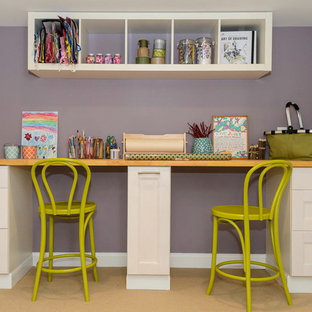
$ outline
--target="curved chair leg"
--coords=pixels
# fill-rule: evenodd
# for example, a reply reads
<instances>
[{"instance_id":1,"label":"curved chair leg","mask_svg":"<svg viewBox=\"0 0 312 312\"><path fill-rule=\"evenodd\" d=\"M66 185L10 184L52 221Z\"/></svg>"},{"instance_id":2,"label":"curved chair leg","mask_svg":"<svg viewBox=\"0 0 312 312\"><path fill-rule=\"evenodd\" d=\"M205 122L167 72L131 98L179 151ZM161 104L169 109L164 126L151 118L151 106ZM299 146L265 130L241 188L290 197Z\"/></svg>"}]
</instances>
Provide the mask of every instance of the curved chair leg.
<instances>
[{"instance_id":1,"label":"curved chair leg","mask_svg":"<svg viewBox=\"0 0 312 312\"><path fill-rule=\"evenodd\" d=\"M289 291L282 262L280 250L279 239L278 220L275 220L274 219L272 235L273 233L274 246L273 250L275 255L276 262L279 269L281 279L285 294L288 305L292 305L292 300Z\"/></svg>"},{"instance_id":2,"label":"curved chair leg","mask_svg":"<svg viewBox=\"0 0 312 312\"><path fill-rule=\"evenodd\" d=\"M208 287L206 293L208 295L210 295L214 284L216 269L216 260L217 252L218 234L218 221L217 217L214 216L213 219L213 232L212 251L211 270L210 279Z\"/></svg>"},{"instance_id":3,"label":"curved chair leg","mask_svg":"<svg viewBox=\"0 0 312 312\"><path fill-rule=\"evenodd\" d=\"M94 234L93 221L93 217L91 217L89 221L89 232L90 244L91 254L94 258L96 255L95 251ZM97 269L96 265L94 266L93 267L93 276L95 281L97 282L98 280L98 276Z\"/></svg>"},{"instance_id":4,"label":"curved chair leg","mask_svg":"<svg viewBox=\"0 0 312 312\"><path fill-rule=\"evenodd\" d=\"M54 216L50 216L49 219L49 257L51 257L53 256L54 238ZM53 259L49 260L49 269L52 269L53 267ZM48 282L51 282L52 280L52 273L48 273Z\"/></svg>"},{"instance_id":5,"label":"curved chair leg","mask_svg":"<svg viewBox=\"0 0 312 312\"><path fill-rule=\"evenodd\" d=\"M85 301L90 301L89 294L88 283L86 266L85 247L85 238L84 221L80 219L84 219L85 218L80 216L79 223L79 247L81 264L82 278L83 279L84 293Z\"/></svg>"},{"instance_id":6,"label":"curved chair leg","mask_svg":"<svg viewBox=\"0 0 312 312\"><path fill-rule=\"evenodd\" d=\"M249 221L244 221L244 230L245 246L244 265L245 274L246 282L245 280L246 286L246 308L247 312L251 312L251 272L250 253L250 238Z\"/></svg>"},{"instance_id":7,"label":"curved chair leg","mask_svg":"<svg viewBox=\"0 0 312 312\"><path fill-rule=\"evenodd\" d=\"M41 239L40 246L39 261L38 259L36 274L34 286L32 298L32 301L36 301L39 285L40 281L41 273L46 246L46 220L45 216L41 216Z\"/></svg>"}]
</instances>

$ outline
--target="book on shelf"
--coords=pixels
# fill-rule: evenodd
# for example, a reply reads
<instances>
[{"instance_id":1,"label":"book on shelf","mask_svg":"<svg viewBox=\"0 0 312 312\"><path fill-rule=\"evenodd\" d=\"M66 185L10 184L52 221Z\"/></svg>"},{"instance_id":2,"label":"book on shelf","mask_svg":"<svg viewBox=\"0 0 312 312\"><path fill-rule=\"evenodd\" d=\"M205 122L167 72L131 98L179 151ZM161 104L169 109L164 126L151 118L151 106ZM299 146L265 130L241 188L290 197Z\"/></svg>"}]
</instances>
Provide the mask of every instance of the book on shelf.
<instances>
[{"instance_id":1,"label":"book on shelf","mask_svg":"<svg viewBox=\"0 0 312 312\"><path fill-rule=\"evenodd\" d=\"M220 64L256 64L256 31L225 31L221 32L220 37Z\"/></svg>"}]
</instances>

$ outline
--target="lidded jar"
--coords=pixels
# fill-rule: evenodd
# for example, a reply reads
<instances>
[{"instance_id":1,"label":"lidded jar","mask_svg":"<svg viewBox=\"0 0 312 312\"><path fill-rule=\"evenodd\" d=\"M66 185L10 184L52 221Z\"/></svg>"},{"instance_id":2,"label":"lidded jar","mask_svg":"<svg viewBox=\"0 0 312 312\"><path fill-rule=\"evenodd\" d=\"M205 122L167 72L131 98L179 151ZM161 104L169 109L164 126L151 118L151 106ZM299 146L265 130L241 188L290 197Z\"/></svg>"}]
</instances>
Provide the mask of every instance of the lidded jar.
<instances>
[{"instance_id":1,"label":"lidded jar","mask_svg":"<svg viewBox=\"0 0 312 312\"><path fill-rule=\"evenodd\" d=\"M178 44L178 58L179 64L195 64L195 41L191 39L182 39L184 40L180 40Z\"/></svg>"},{"instance_id":2,"label":"lidded jar","mask_svg":"<svg viewBox=\"0 0 312 312\"><path fill-rule=\"evenodd\" d=\"M214 41L209 37L199 37L201 38L197 38L195 42L196 52L196 63L199 64L211 64L212 56L212 50L214 45Z\"/></svg>"}]
</instances>

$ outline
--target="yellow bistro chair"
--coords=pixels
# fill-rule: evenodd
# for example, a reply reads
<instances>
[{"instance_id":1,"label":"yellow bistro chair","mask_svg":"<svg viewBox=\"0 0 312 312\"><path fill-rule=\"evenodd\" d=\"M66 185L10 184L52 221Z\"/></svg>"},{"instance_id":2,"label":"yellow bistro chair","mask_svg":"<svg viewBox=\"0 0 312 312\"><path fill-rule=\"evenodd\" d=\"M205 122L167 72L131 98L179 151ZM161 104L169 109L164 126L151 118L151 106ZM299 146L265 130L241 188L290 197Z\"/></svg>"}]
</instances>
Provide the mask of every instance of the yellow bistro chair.
<instances>
[{"instance_id":1,"label":"yellow bistro chair","mask_svg":"<svg viewBox=\"0 0 312 312\"><path fill-rule=\"evenodd\" d=\"M82 271L82 275L85 301L89 301L89 295L87 275L87 269L92 267L94 280L98 281L97 269L96 268L97 259L95 254L95 250L93 226L93 214L96 210L96 204L92 202L88 202L87 198L91 177L91 172L89 167L81 161L63 158L55 158L51 159L44 159L37 162L32 166L31 175L38 199L41 222L41 237L39 261L38 260L34 287L33 292L32 301L36 301L40 280L42 270L48 273L48 281L52 281L52 273L67 273L71 272ZM77 219L79 224L79 253L57 255L53 255L54 233L54 219L57 218L68 220ZM56 201L46 178L54 172L47 169L53 166L64 166L70 169L71 182L69 186L70 190L67 200L61 201ZM60 269L53 268L53 259L68 257L79 257L81 264L79 267ZM77 169L79 167L83 169L85 177L84 185L81 200L74 200L74 196L78 181L79 175ZM91 254L86 254L85 249L85 236L87 227L89 227L90 246ZM46 244L47 216L49 219L49 256L45 257ZM91 263L86 265L86 258L91 259ZM46 192L48 200L44 200L43 193ZM43 267L44 261L48 261L48 267Z\"/></svg>"},{"instance_id":2,"label":"yellow bistro chair","mask_svg":"<svg viewBox=\"0 0 312 312\"><path fill-rule=\"evenodd\" d=\"M216 272L226 277L238 280L244 281L246 285L246 295L247 311L251 312L251 282L273 280L280 276L288 304L292 306L292 303L287 284L282 263L279 241L279 214L280 204L284 191L292 172L292 164L284 160L270 160L262 163L251 168L246 175L244 182L243 197L243 205L230 205L216 206L212 208L213 222L213 233L211 271L209 283L206 294L210 295L213 287ZM272 244L276 265L277 266L250 260L250 221L268 222L270 231ZM243 260L238 260L226 261L216 264L217 246L218 224L223 224L228 222L236 229L242 246ZM266 208L263 207L263 183L265 175L271 170L279 167L281 171L281 177L278 184L270 207ZM250 181L256 177L253 174L257 171L261 174L258 175L258 206L250 206L248 196ZM274 275L265 277L251 277L251 264L259 265L274 271ZM240 276L224 272L221 268L221 266L241 263L244 270L244 276ZM237 224L239 221L243 222L243 233Z\"/></svg>"}]
</instances>

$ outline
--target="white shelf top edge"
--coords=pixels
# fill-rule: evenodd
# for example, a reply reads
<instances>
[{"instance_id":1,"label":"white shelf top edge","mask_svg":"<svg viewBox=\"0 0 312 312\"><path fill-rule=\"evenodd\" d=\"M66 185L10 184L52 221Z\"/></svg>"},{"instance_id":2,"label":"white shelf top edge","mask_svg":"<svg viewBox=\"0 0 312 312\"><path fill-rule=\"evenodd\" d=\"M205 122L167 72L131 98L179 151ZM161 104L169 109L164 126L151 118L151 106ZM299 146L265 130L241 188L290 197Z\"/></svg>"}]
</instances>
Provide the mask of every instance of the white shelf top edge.
<instances>
[{"instance_id":1,"label":"white shelf top edge","mask_svg":"<svg viewBox=\"0 0 312 312\"><path fill-rule=\"evenodd\" d=\"M28 12L28 18L35 18L40 19L53 18L59 16L59 15L63 17L68 16L74 19L153 19L157 20L162 19L195 19L193 18L202 19L242 19L240 18L249 19L257 19L272 18L272 12L205 12L89 12L61 11L59 12Z\"/></svg>"}]
</instances>

